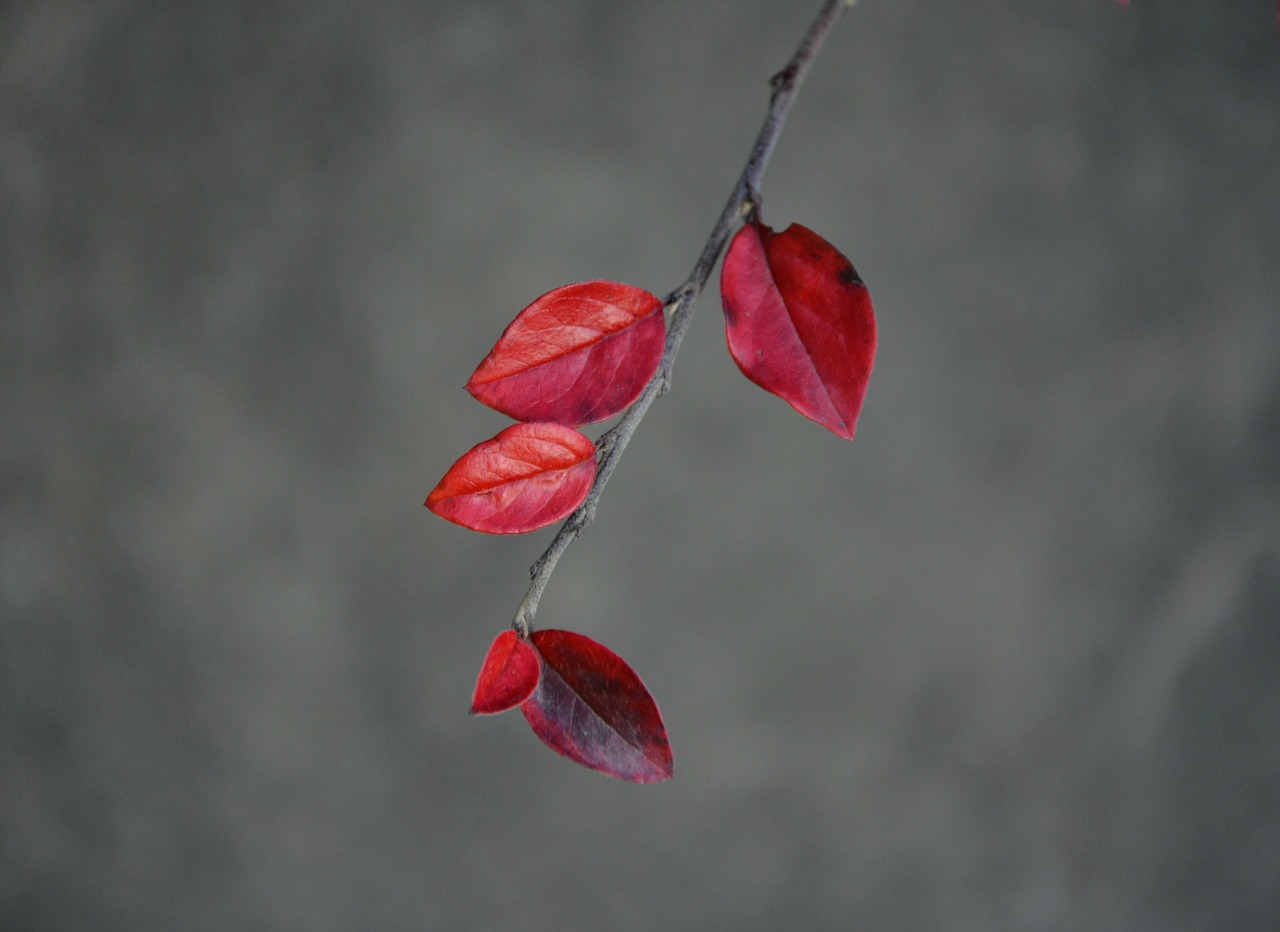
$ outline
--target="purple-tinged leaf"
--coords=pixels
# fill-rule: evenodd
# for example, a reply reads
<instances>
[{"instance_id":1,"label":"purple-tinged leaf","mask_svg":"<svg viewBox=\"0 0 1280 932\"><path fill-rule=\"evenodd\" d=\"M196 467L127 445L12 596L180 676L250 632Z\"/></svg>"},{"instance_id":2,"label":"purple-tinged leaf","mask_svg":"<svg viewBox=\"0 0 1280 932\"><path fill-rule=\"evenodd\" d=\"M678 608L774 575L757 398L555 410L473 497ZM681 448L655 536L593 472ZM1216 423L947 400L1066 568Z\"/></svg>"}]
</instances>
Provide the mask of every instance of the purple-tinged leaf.
<instances>
[{"instance_id":1,"label":"purple-tinged leaf","mask_svg":"<svg viewBox=\"0 0 1280 932\"><path fill-rule=\"evenodd\" d=\"M586 767L622 780L643 783L665 781L673 775L673 758L665 727L656 703L636 673L621 657L597 642L576 633L557 630L534 631L530 638L543 663L538 686L521 708L535 734L553 750Z\"/></svg>"}]
</instances>

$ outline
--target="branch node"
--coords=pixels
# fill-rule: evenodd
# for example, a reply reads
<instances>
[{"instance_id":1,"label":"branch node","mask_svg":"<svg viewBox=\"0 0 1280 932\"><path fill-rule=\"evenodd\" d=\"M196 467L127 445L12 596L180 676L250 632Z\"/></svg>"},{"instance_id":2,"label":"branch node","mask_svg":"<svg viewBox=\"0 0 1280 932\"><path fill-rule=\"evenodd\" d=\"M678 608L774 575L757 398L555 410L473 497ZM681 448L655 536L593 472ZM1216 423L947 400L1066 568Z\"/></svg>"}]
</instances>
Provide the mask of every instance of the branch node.
<instances>
[{"instance_id":1,"label":"branch node","mask_svg":"<svg viewBox=\"0 0 1280 932\"><path fill-rule=\"evenodd\" d=\"M615 444L614 431L617 428L612 428L605 432L596 440L595 444L597 455L597 466L604 457L606 457Z\"/></svg>"},{"instance_id":2,"label":"branch node","mask_svg":"<svg viewBox=\"0 0 1280 932\"><path fill-rule=\"evenodd\" d=\"M672 365L670 359L661 363L657 372L655 373L654 380L657 384L657 388L654 396L655 400L663 396L670 390L672 378Z\"/></svg>"},{"instance_id":3,"label":"branch node","mask_svg":"<svg viewBox=\"0 0 1280 932\"><path fill-rule=\"evenodd\" d=\"M589 499L566 520L565 527L576 536L586 529L594 520L596 512L596 505L594 500Z\"/></svg>"},{"instance_id":4,"label":"branch node","mask_svg":"<svg viewBox=\"0 0 1280 932\"><path fill-rule=\"evenodd\" d=\"M786 87L793 82L797 71L797 64L793 61L770 78L770 84L774 99Z\"/></svg>"}]
</instances>

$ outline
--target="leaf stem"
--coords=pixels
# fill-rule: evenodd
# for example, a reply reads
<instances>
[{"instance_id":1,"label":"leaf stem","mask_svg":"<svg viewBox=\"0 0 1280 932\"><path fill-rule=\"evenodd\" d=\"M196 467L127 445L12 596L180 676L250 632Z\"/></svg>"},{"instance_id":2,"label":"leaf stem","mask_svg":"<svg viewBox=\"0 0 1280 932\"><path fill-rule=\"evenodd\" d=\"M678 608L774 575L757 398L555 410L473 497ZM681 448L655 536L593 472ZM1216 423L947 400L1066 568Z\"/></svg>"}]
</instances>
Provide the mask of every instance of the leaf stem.
<instances>
[{"instance_id":1,"label":"leaf stem","mask_svg":"<svg viewBox=\"0 0 1280 932\"><path fill-rule=\"evenodd\" d=\"M596 443L598 457L596 478L585 500L564 522L546 550L530 568L531 583L516 612L512 625L522 638L528 639L542 594L562 554L594 519L599 499L622 454L653 401L670 388L675 357L686 334L696 304L732 231L740 224L746 214L759 208L761 181L796 94L834 23L843 10L854 5L858 0L826 0L788 64L771 79L772 92L768 112L744 168L688 279L664 300L669 317L664 350L656 374L615 426L604 433Z\"/></svg>"}]
</instances>

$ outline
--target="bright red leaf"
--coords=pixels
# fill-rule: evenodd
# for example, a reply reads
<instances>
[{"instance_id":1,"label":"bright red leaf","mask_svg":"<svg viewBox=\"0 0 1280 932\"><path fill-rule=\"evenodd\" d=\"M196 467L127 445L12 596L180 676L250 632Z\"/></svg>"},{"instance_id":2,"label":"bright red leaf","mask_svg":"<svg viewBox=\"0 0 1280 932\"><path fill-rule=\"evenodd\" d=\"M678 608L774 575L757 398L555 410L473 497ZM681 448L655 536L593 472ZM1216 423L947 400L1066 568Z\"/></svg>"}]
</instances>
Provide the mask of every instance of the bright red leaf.
<instances>
[{"instance_id":1,"label":"bright red leaf","mask_svg":"<svg viewBox=\"0 0 1280 932\"><path fill-rule=\"evenodd\" d=\"M538 529L566 517L586 498L597 472L593 441L574 429L553 423L515 424L467 452L452 466L424 502L427 508L447 520L474 530L496 534L519 533Z\"/></svg>"},{"instance_id":2,"label":"bright red leaf","mask_svg":"<svg viewBox=\"0 0 1280 932\"><path fill-rule=\"evenodd\" d=\"M623 659L604 646L584 636L562 630L540 630L530 636L543 664L538 687L521 708L535 734L553 750L584 766L622 780L639 783L664 781L673 775L673 758L664 724L657 705L639 677Z\"/></svg>"},{"instance_id":3,"label":"bright red leaf","mask_svg":"<svg viewBox=\"0 0 1280 932\"><path fill-rule=\"evenodd\" d=\"M496 637L487 653L477 680L470 710L472 714L496 714L517 706L529 698L538 684L540 669L539 660L533 648L512 630L506 630Z\"/></svg>"},{"instance_id":4,"label":"bright red leaf","mask_svg":"<svg viewBox=\"0 0 1280 932\"><path fill-rule=\"evenodd\" d=\"M633 403L656 372L665 344L665 320L660 299L648 292L630 285L604 281L592 281L559 287L537 299L515 317L465 386L478 401L521 421L551 421L570 426L578 426L610 418Z\"/></svg>"},{"instance_id":5,"label":"bright red leaf","mask_svg":"<svg viewBox=\"0 0 1280 932\"><path fill-rule=\"evenodd\" d=\"M742 372L752 381L789 403L794 409L846 439L852 439L874 361L876 329L870 295L850 261L814 232L795 223L779 234L756 220L745 225L735 236L725 256L720 280L729 349Z\"/></svg>"}]
</instances>

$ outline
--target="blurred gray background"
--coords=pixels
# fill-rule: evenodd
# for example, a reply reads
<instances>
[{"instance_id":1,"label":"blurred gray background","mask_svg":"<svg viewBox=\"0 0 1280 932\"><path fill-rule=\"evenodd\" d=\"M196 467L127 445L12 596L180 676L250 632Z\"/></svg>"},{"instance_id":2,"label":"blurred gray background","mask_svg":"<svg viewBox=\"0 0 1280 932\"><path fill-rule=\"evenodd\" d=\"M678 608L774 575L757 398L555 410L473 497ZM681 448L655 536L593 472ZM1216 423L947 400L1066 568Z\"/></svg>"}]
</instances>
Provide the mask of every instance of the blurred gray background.
<instances>
[{"instance_id":1,"label":"blurred gray background","mask_svg":"<svg viewBox=\"0 0 1280 932\"><path fill-rule=\"evenodd\" d=\"M633 663L661 703L677 754L673 783L634 788L574 767L539 744L518 714L471 720L465 713L483 651L509 620L550 531L511 539L471 534L431 516L420 502L457 455L507 424L460 387L513 315L549 287L586 278L616 278L663 294L684 280L734 181L765 110L768 77L790 56L818 0L593 2L9 3L0 4L0 921L3 930L478 929L1264 930L1280 926L1280 55L1271 2L1050 0L924 4L865 0L840 23L799 99L763 187L768 222L809 224L850 255L873 291L882 335L876 371L853 445L828 434L741 378L725 351L715 283L706 292L668 394L649 413L604 498L597 523L564 557L539 619L602 640Z\"/></svg>"}]
</instances>

